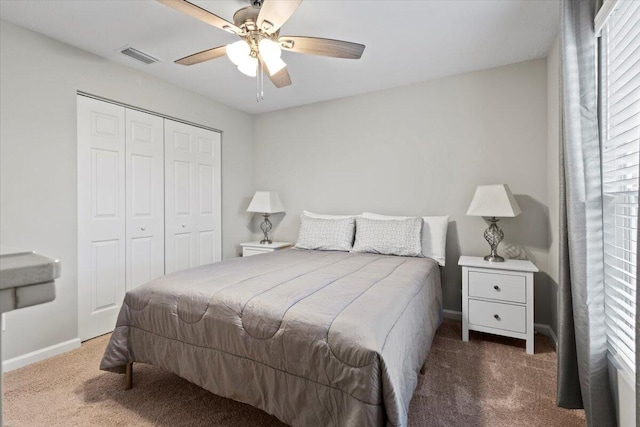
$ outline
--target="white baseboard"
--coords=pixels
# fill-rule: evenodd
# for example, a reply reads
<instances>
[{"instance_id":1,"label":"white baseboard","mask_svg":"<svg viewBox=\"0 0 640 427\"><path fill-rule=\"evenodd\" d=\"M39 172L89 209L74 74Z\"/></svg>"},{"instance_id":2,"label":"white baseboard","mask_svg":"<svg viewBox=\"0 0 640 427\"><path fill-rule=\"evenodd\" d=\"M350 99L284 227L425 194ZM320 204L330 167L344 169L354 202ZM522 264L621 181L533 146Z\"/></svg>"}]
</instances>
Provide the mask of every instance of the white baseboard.
<instances>
[{"instance_id":1,"label":"white baseboard","mask_svg":"<svg viewBox=\"0 0 640 427\"><path fill-rule=\"evenodd\" d=\"M80 347L81 343L80 338L74 338L74 339L63 342L37 350L2 362L2 368L3 372L8 372L31 364L66 352Z\"/></svg>"},{"instance_id":2,"label":"white baseboard","mask_svg":"<svg viewBox=\"0 0 640 427\"><path fill-rule=\"evenodd\" d=\"M545 324L535 323L534 326L535 331L550 338L551 342L555 349L557 349L557 339L556 335L550 325ZM457 320L462 321L462 313L459 311L443 309L443 317L449 319Z\"/></svg>"}]
</instances>

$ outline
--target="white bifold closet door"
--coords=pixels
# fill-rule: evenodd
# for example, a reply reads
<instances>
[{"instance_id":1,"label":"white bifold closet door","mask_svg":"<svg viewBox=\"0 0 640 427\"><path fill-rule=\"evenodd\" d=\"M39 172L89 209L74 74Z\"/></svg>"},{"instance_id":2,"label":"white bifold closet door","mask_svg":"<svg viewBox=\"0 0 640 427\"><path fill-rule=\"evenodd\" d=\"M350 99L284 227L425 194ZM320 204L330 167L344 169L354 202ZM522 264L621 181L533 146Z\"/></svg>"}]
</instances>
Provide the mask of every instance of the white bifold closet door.
<instances>
[{"instance_id":1,"label":"white bifold closet door","mask_svg":"<svg viewBox=\"0 0 640 427\"><path fill-rule=\"evenodd\" d=\"M165 119L164 133L165 137L165 270L167 274L188 268L212 263L221 260L221 185L220 160L221 142L220 133Z\"/></svg>"},{"instance_id":2,"label":"white bifold closet door","mask_svg":"<svg viewBox=\"0 0 640 427\"><path fill-rule=\"evenodd\" d=\"M154 279L164 275L164 142L163 118L158 116L130 109L125 109L126 131L126 288L127 292Z\"/></svg>"},{"instance_id":3,"label":"white bifold closet door","mask_svg":"<svg viewBox=\"0 0 640 427\"><path fill-rule=\"evenodd\" d=\"M221 144L220 133L110 103L79 95L77 99L78 113L78 260L79 336L84 340L112 331L126 292L168 273L221 260Z\"/></svg>"},{"instance_id":4,"label":"white bifold closet door","mask_svg":"<svg viewBox=\"0 0 640 427\"><path fill-rule=\"evenodd\" d=\"M125 222L125 108L80 96L77 101L78 113L77 129L78 133L78 262L79 334L82 340L103 334L113 329L125 292Z\"/></svg>"}]
</instances>

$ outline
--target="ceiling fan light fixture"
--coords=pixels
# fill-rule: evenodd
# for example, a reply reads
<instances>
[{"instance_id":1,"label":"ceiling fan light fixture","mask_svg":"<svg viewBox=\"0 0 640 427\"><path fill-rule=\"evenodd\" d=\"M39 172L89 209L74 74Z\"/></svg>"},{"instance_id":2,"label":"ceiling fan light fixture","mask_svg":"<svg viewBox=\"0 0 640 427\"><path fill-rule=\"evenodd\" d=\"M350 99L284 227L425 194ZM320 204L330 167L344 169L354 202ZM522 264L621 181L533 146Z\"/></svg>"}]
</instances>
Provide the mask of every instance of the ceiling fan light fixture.
<instances>
[{"instance_id":1,"label":"ceiling fan light fixture","mask_svg":"<svg viewBox=\"0 0 640 427\"><path fill-rule=\"evenodd\" d=\"M257 73L258 62L257 58L250 57L246 57L246 59L241 62L238 66L238 70L244 74L250 77L256 77Z\"/></svg>"},{"instance_id":2,"label":"ceiling fan light fixture","mask_svg":"<svg viewBox=\"0 0 640 427\"><path fill-rule=\"evenodd\" d=\"M262 57L267 61L271 59L280 58L281 54L281 50L280 45L276 42L272 40L267 38L262 38L259 43L259 50Z\"/></svg>"},{"instance_id":3,"label":"ceiling fan light fixture","mask_svg":"<svg viewBox=\"0 0 640 427\"><path fill-rule=\"evenodd\" d=\"M241 40L230 44L226 46L226 53L231 62L238 66L242 64L248 59L250 59L251 48L249 46L244 40Z\"/></svg>"},{"instance_id":4,"label":"ceiling fan light fixture","mask_svg":"<svg viewBox=\"0 0 640 427\"><path fill-rule=\"evenodd\" d=\"M284 68L286 64L281 58L281 49L278 43L270 39L265 38L259 41L259 49L261 57L265 64L268 70L270 76L272 76Z\"/></svg>"}]
</instances>

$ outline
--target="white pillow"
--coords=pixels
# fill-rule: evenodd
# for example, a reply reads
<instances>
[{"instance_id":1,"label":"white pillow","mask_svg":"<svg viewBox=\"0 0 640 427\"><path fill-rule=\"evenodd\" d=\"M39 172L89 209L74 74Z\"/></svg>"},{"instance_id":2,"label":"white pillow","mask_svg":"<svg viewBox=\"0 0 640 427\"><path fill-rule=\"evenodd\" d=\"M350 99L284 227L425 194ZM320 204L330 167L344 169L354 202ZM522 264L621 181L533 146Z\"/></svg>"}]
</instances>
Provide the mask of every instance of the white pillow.
<instances>
[{"instance_id":1,"label":"white pillow","mask_svg":"<svg viewBox=\"0 0 640 427\"><path fill-rule=\"evenodd\" d=\"M319 214L303 210L303 215L304 215L311 218L324 219L340 219L353 218L359 215L337 215Z\"/></svg>"},{"instance_id":2,"label":"white pillow","mask_svg":"<svg viewBox=\"0 0 640 427\"><path fill-rule=\"evenodd\" d=\"M415 257L422 257L420 232L423 226L423 220L419 217L395 220L380 220L358 217L356 220L356 237L352 252L360 252Z\"/></svg>"},{"instance_id":3,"label":"white pillow","mask_svg":"<svg viewBox=\"0 0 640 427\"><path fill-rule=\"evenodd\" d=\"M299 235L295 248L317 250L350 251L352 248L355 231L355 220L352 216L342 219L333 219L313 218L302 214Z\"/></svg>"},{"instance_id":4,"label":"white pillow","mask_svg":"<svg viewBox=\"0 0 640 427\"><path fill-rule=\"evenodd\" d=\"M423 256L436 260L440 266L444 266L446 259L446 238L449 216L423 216L422 239L422 252ZM361 217L366 218L384 220L392 220L412 218L403 216L386 216L368 212L364 212Z\"/></svg>"}]
</instances>

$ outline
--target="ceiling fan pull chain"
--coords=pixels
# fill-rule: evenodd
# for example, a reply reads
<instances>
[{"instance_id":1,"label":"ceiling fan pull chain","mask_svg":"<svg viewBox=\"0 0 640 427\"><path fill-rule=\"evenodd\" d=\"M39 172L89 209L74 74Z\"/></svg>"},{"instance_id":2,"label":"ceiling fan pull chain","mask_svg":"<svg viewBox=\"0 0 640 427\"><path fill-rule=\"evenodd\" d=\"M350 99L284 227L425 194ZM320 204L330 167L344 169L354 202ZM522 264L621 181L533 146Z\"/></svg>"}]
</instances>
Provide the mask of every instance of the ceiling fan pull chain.
<instances>
[{"instance_id":1,"label":"ceiling fan pull chain","mask_svg":"<svg viewBox=\"0 0 640 427\"><path fill-rule=\"evenodd\" d=\"M257 102L261 102L264 98L264 73L263 68L261 63L260 62L258 63L256 80L257 90Z\"/></svg>"},{"instance_id":2,"label":"ceiling fan pull chain","mask_svg":"<svg viewBox=\"0 0 640 427\"><path fill-rule=\"evenodd\" d=\"M264 68L259 63L260 71L260 100L262 101L264 98Z\"/></svg>"}]
</instances>

